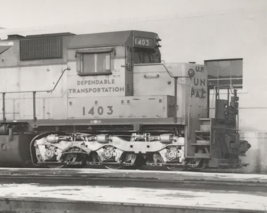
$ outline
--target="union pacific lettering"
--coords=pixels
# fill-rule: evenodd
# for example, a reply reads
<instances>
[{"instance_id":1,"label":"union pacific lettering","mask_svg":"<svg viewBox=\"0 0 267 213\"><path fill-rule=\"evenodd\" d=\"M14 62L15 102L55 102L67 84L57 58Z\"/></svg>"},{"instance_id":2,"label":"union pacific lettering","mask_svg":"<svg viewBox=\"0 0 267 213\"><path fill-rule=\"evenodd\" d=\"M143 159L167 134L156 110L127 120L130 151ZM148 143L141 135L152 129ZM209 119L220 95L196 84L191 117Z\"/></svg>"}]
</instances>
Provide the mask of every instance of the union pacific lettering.
<instances>
[{"instance_id":1,"label":"union pacific lettering","mask_svg":"<svg viewBox=\"0 0 267 213\"><path fill-rule=\"evenodd\" d=\"M207 84L205 77L206 77L204 71L204 67L195 66L195 72L199 73L198 74L194 76L193 80L192 84L193 83L191 91L191 97L200 99L204 99L208 96L206 96L207 91L205 90L207 89L206 82Z\"/></svg>"},{"instance_id":2,"label":"union pacific lettering","mask_svg":"<svg viewBox=\"0 0 267 213\"><path fill-rule=\"evenodd\" d=\"M115 92L124 92L125 88L123 87L103 87L101 88L90 88L74 89L69 89L69 93L77 93L75 94L80 93L98 93Z\"/></svg>"}]
</instances>

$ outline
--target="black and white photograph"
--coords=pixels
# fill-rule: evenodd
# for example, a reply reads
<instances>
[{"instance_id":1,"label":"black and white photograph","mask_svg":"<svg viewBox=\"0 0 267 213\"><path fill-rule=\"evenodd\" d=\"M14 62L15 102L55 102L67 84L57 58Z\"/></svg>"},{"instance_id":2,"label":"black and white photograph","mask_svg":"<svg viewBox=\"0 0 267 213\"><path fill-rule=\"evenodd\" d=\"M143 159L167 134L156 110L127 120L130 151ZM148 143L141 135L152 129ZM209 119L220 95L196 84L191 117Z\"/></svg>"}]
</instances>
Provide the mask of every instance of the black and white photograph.
<instances>
[{"instance_id":1,"label":"black and white photograph","mask_svg":"<svg viewBox=\"0 0 267 213\"><path fill-rule=\"evenodd\" d=\"M267 213L267 32L267 0L0 0L0 213Z\"/></svg>"}]
</instances>

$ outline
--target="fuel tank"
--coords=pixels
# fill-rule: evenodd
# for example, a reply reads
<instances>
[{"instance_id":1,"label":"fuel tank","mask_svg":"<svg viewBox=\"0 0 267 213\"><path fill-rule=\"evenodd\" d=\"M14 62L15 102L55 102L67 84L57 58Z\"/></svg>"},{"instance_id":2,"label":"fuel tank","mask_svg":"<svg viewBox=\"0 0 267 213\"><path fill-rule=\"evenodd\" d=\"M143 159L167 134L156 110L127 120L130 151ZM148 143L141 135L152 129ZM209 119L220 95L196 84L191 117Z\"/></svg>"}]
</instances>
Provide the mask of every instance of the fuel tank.
<instances>
[{"instance_id":1,"label":"fuel tank","mask_svg":"<svg viewBox=\"0 0 267 213\"><path fill-rule=\"evenodd\" d=\"M0 166L3 167L13 167L15 166L20 167L31 166L30 148L30 143L32 139L35 135L28 135L20 134L18 135L14 134L12 135L0 135Z\"/></svg>"}]
</instances>

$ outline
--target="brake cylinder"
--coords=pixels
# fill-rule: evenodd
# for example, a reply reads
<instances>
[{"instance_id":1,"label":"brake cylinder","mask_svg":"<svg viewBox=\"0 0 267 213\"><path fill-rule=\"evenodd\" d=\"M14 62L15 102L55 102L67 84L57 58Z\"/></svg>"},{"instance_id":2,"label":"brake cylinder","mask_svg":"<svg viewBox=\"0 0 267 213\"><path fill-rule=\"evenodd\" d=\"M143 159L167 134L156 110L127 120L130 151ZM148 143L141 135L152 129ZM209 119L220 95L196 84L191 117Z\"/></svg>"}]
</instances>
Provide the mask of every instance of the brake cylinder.
<instances>
[{"instance_id":1,"label":"brake cylinder","mask_svg":"<svg viewBox=\"0 0 267 213\"><path fill-rule=\"evenodd\" d=\"M169 134L164 134L160 135L160 142L163 143L171 143L173 139L173 136Z\"/></svg>"},{"instance_id":2,"label":"brake cylinder","mask_svg":"<svg viewBox=\"0 0 267 213\"><path fill-rule=\"evenodd\" d=\"M96 137L96 141L100 143L108 143L109 141L109 136L104 134L100 134L102 135L97 135Z\"/></svg>"},{"instance_id":3,"label":"brake cylinder","mask_svg":"<svg viewBox=\"0 0 267 213\"><path fill-rule=\"evenodd\" d=\"M47 142L51 143L55 143L59 142L59 136L57 135L48 135L46 138Z\"/></svg>"}]
</instances>

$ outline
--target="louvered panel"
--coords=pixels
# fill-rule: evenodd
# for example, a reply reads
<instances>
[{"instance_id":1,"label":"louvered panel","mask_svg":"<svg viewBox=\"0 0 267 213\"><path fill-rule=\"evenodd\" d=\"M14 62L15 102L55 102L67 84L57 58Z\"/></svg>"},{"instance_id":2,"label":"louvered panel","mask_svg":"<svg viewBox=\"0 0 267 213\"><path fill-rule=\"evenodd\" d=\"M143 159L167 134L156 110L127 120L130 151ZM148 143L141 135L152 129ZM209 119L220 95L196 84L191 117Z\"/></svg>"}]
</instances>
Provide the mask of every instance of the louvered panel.
<instances>
[{"instance_id":1,"label":"louvered panel","mask_svg":"<svg viewBox=\"0 0 267 213\"><path fill-rule=\"evenodd\" d=\"M39 38L23 40L20 40L20 59L23 60L33 60L46 59L61 58L62 56L62 41L61 37L49 37L45 38Z\"/></svg>"}]
</instances>

